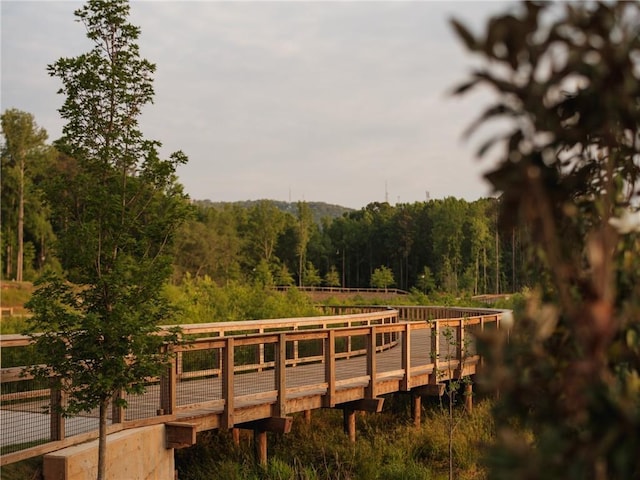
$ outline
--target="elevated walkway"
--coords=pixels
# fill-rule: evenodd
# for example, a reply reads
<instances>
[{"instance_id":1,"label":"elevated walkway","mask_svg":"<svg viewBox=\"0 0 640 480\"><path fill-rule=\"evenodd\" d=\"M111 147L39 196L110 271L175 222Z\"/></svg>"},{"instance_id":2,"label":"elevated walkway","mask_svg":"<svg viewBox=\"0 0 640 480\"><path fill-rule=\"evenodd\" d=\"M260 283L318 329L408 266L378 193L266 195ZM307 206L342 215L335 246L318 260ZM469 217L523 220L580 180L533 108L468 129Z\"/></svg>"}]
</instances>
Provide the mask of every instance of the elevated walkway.
<instances>
[{"instance_id":1,"label":"elevated walkway","mask_svg":"<svg viewBox=\"0 0 640 480\"><path fill-rule=\"evenodd\" d=\"M339 408L343 410L348 435L355 440L354 412L358 410L379 411L382 406L381 395L399 392L412 394L418 400L422 395L441 394L443 381L475 374L480 361L473 344L474 332L499 328L501 314L500 310L433 307L332 307L326 316L306 318L184 325L185 343L172 347L176 357L164 376L148 381L145 395L127 397L127 410L114 409L110 418L110 441L115 442L110 454L115 467L123 467L127 462L144 463L139 457L147 455L155 459L140 472L130 477L115 468L109 479L167 478L165 471L171 468L172 449L190 446L195 442L197 432L213 429L249 429L254 431L260 450L259 461L266 461L266 431L286 433L291 427L291 414L322 408ZM95 412L64 419L55 413L55 401L61 397L57 392L40 388L15 368L2 370L2 436L0 461L2 465L33 456L44 455L46 480L85 478L71 476L79 463L93 464L95 444L97 424ZM28 340L0 337L0 347L23 348ZM130 452L123 459L117 456L117 451Z\"/></svg>"}]
</instances>

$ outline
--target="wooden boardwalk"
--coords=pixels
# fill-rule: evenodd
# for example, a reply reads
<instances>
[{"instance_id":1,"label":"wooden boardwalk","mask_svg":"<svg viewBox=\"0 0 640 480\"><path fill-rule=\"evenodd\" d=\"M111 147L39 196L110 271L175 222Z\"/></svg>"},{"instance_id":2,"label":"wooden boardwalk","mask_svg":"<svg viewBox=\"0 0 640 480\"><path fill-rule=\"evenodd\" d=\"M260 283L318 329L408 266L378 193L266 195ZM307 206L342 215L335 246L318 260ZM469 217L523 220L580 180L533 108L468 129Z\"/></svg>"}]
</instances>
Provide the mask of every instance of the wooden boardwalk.
<instances>
[{"instance_id":1,"label":"wooden boardwalk","mask_svg":"<svg viewBox=\"0 0 640 480\"><path fill-rule=\"evenodd\" d=\"M473 348L473 331L498 327L501 312L496 310L435 309L427 307L372 307L363 313L355 313L353 308L344 307L331 313L343 315L298 319L286 319L184 326L184 334L195 336L175 349L175 359L166 375L148 383L145 395L127 398L127 410L112 410L110 431L162 423L177 427L179 432L191 430L195 432L219 428L286 429L288 414L320 408L340 408L346 411L380 408L380 395L401 392L422 396L428 387L435 387L451 378L475 374L480 360ZM12 393L9 386L32 380L19 375L15 369L3 369L0 433L0 465L49 452L97 437L97 412L64 419L53 413L52 402L59 396L48 390L30 390L23 385ZM18 339L3 338L4 345L18 346Z\"/></svg>"}]
</instances>

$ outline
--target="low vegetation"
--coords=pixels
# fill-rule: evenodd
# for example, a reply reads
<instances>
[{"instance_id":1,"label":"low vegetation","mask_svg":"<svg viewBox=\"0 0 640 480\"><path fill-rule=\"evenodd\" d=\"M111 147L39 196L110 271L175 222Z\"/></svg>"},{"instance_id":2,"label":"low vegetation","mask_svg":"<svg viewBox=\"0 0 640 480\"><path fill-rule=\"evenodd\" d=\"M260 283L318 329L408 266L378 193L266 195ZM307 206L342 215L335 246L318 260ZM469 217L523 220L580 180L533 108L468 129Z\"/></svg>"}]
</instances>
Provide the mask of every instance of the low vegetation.
<instances>
[{"instance_id":1,"label":"low vegetation","mask_svg":"<svg viewBox=\"0 0 640 480\"><path fill-rule=\"evenodd\" d=\"M380 414L360 414L357 419L358 437L356 443L350 443L342 428L342 415L340 410L317 410L312 413L311 424L307 424L301 415L294 416L292 432L285 435L274 435L269 438L269 463L265 466L255 465L251 433L242 431L240 445L235 445L230 434L223 431L213 431L200 434L196 446L176 452L176 463L180 480L201 480L215 478L234 480L401 480L437 480L447 478L448 464L447 409L436 400L428 403L421 428L413 426L408 415L409 406L408 397L387 397L385 410ZM493 426L490 416L491 401L485 400L478 403L470 414L456 408L456 416L463 416L454 436L454 459L456 478L462 480L477 480L487 478L480 462L483 449L493 438Z\"/></svg>"}]
</instances>

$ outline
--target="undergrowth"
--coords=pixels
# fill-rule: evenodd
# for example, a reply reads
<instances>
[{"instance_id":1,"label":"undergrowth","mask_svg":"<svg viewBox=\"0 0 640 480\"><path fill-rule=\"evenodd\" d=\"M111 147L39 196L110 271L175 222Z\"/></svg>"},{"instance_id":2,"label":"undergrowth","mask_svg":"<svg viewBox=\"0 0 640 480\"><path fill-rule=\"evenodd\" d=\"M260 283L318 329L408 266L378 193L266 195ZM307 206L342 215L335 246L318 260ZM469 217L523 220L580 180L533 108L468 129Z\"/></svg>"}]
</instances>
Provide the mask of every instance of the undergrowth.
<instances>
[{"instance_id":1,"label":"undergrowth","mask_svg":"<svg viewBox=\"0 0 640 480\"><path fill-rule=\"evenodd\" d=\"M448 477L448 458L447 413L435 402L431 402L424 413L421 428L414 427L408 416L408 402L397 397L386 399L387 407L381 414L357 414L357 441L351 444L342 429L343 421L341 410L313 410L311 424L306 423L303 416L295 414L291 433L284 435L268 434L268 463L264 466L255 465L252 435L250 431L242 431L240 445L235 445L229 432L212 431L199 434L197 445L176 452L176 465L180 480L230 479L236 480L440 480ZM487 477L480 464L483 447L491 441L493 433L489 401L482 401L469 414L461 410L455 413L463 416L454 434L454 452L455 478L462 480L482 480Z\"/></svg>"}]
</instances>

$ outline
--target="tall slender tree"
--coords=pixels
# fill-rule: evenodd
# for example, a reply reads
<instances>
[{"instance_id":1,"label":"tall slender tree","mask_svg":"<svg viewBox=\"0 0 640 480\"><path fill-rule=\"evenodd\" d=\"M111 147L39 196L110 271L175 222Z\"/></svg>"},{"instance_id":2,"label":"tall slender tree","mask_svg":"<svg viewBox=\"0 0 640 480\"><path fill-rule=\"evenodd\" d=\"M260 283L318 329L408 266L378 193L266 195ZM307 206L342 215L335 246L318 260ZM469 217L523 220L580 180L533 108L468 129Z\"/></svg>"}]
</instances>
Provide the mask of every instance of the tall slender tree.
<instances>
[{"instance_id":1,"label":"tall slender tree","mask_svg":"<svg viewBox=\"0 0 640 480\"><path fill-rule=\"evenodd\" d=\"M157 335L159 322L167 322L172 311L160 292L171 271L171 246L174 234L189 210L186 199L175 173L177 166L186 162L185 154L177 152L164 161L158 154L159 142L145 139L137 123L143 108L153 100L152 76L156 66L140 57L137 42L141 29L128 23L129 5L126 0L90 0L75 13L94 45L93 50L73 58L61 58L49 67L49 74L60 79L65 100L60 112L66 123L57 147L69 157L69 165L50 183L56 200L54 213L59 234L58 254L67 273L66 277L50 275L44 278L29 304L32 311L31 332L43 331L44 335L34 336L38 351L44 352L46 368L36 370L36 375L47 376L52 372L58 388L67 391L70 398L65 410L72 414L98 407L100 414L98 480L105 478L105 462L107 411L111 399L126 407L118 392L138 393L143 391L143 378L160 374L167 358L161 351L162 343L174 337Z\"/></svg>"},{"instance_id":2,"label":"tall slender tree","mask_svg":"<svg viewBox=\"0 0 640 480\"><path fill-rule=\"evenodd\" d=\"M38 170L38 165L49 147L45 144L48 136L46 131L37 125L32 114L15 109L8 109L1 116L2 133L4 137L4 143L2 149L2 194L3 238L5 234L9 239L5 262L7 266L11 266L13 257L16 261L15 278L19 283L23 280L24 264L25 206L29 189L32 184L31 178L33 173ZM17 251L14 257L11 247L15 243ZM13 273L8 267L6 273L8 277ZM32 204L40 202L33 196Z\"/></svg>"}]
</instances>

